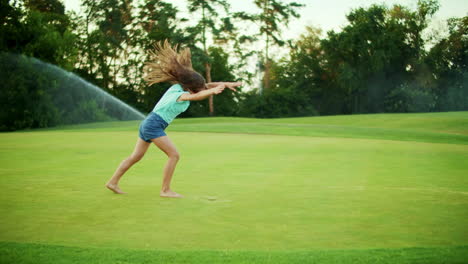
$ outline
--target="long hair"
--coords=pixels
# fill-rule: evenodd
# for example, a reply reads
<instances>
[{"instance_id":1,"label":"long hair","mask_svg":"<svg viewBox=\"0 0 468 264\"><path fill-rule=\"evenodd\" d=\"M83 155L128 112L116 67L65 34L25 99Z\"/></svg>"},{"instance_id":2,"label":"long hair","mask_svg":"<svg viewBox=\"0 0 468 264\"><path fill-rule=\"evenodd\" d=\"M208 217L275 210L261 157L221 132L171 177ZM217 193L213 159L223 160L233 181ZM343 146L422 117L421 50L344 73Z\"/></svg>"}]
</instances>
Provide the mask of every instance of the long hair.
<instances>
[{"instance_id":1,"label":"long hair","mask_svg":"<svg viewBox=\"0 0 468 264\"><path fill-rule=\"evenodd\" d=\"M192 68L191 53L189 48L185 48L178 52L177 53L178 44L171 48L171 46L166 38L163 44L157 42L154 46L154 51L150 51L150 56L152 57L152 61L145 63L145 70L146 74L144 80L150 85L161 82L180 83L184 89L196 92L205 89L205 81L203 77Z\"/></svg>"}]
</instances>

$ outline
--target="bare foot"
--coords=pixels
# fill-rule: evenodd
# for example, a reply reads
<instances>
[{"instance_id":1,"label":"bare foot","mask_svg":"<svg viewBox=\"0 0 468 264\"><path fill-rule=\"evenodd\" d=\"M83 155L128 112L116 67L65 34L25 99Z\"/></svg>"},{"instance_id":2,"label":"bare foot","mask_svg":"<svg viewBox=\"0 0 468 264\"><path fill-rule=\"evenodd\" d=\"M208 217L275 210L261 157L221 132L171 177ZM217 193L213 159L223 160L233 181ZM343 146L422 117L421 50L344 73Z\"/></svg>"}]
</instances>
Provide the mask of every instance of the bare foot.
<instances>
[{"instance_id":1,"label":"bare foot","mask_svg":"<svg viewBox=\"0 0 468 264\"><path fill-rule=\"evenodd\" d=\"M161 191L160 194L161 197L176 198L180 198L184 197L184 196L175 192L171 190L166 190L168 191Z\"/></svg>"},{"instance_id":2,"label":"bare foot","mask_svg":"<svg viewBox=\"0 0 468 264\"><path fill-rule=\"evenodd\" d=\"M126 192L123 192L118 186L118 185L107 183L105 186L112 191L117 194L126 194Z\"/></svg>"}]
</instances>

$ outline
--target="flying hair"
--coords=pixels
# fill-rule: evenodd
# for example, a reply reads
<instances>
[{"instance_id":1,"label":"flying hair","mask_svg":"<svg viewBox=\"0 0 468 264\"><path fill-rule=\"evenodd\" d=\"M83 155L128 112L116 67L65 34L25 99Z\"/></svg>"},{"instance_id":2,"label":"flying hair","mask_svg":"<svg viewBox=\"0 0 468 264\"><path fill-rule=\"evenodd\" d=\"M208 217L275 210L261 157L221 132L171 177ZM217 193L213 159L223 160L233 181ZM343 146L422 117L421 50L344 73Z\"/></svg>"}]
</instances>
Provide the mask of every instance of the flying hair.
<instances>
[{"instance_id":1,"label":"flying hair","mask_svg":"<svg viewBox=\"0 0 468 264\"><path fill-rule=\"evenodd\" d=\"M195 73L192 67L190 48L185 48L177 52L178 46L176 43L172 48L167 39L162 44L158 43L154 44L154 50L150 51L151 62L145 62L145 70L146 74L144 80L150 85L162 82L176 82L187 85L187 74L192 75Z\"/></svg>"}]
</instances>

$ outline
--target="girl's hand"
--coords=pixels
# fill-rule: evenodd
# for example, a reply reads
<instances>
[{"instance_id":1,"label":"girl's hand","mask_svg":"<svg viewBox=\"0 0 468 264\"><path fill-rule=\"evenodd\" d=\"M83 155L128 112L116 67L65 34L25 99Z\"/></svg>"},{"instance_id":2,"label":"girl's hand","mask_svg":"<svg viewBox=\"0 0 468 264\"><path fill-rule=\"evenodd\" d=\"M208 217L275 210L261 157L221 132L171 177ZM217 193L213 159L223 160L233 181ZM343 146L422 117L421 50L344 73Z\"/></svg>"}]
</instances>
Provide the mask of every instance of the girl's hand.
<instances>
[{"instance_id":1,"label":"girl's hand","mask_svg":"<svg viewBox=\"0 0 468 264\"><path fill-rule=\"evenodd\" d=\"M220 94L225 88L226 87L224 83L222 83L220 84L215 87L211 89L214 95Z\"/></svg>"},{"instance_id":2,"label":"girl's hand","mask_svg":"<svg viewBox=\"0 0 468 264\"><path fill-rule=\"evenodd\" d=\"M242 85L242 82L225 82L225 84L224 82L225 86L235 92L236 92L238 91L234 88Z\"/></svg>"},{"instance_id":3,"label":"girl's hand","mask_svg":"<svg viewBox=\"0 0 468 264\"><path fill-rule=\"evenodd\" d=\"M234 88L242 85L242 83L240 82L210 82L212 83L207 83L206 85L208 89L212 89L220 85L224 85L226 89L227 88L228 88L235 92L237 92L238 91Z\"/></svg>"}]
</instances>

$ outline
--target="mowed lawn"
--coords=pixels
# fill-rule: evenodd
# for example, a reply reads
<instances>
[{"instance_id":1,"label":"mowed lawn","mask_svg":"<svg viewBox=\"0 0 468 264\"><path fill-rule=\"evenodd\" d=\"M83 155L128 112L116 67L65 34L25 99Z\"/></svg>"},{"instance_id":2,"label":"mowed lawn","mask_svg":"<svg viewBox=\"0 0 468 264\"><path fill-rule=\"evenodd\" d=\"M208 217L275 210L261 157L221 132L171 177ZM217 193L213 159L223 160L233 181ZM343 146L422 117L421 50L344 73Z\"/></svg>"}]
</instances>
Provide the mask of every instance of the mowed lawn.
<instances>
[{"instance_id":1,"label":"mowed lawn","mask_svg":"<svg viewBox=\"0 0 468 264\"><path fill-rule=\"evenodd\" d=\"M138 133L139 121L98 123L0 134L0 263L53 263L70 263L80 258L90 263L308 263L466 263L468 251L468 112L421 114L389 114L273 119L223 118L177 119L166 131L181 152L181 159L173 179L172 189L185 195L183 199L167 199L158 197L162 179L161 171L167 158L153 145L145 157L123 177L120 186L128 195L116 195L105 189L104 185L121 161L132 152Z\"/></svg>"}]
</instances>

